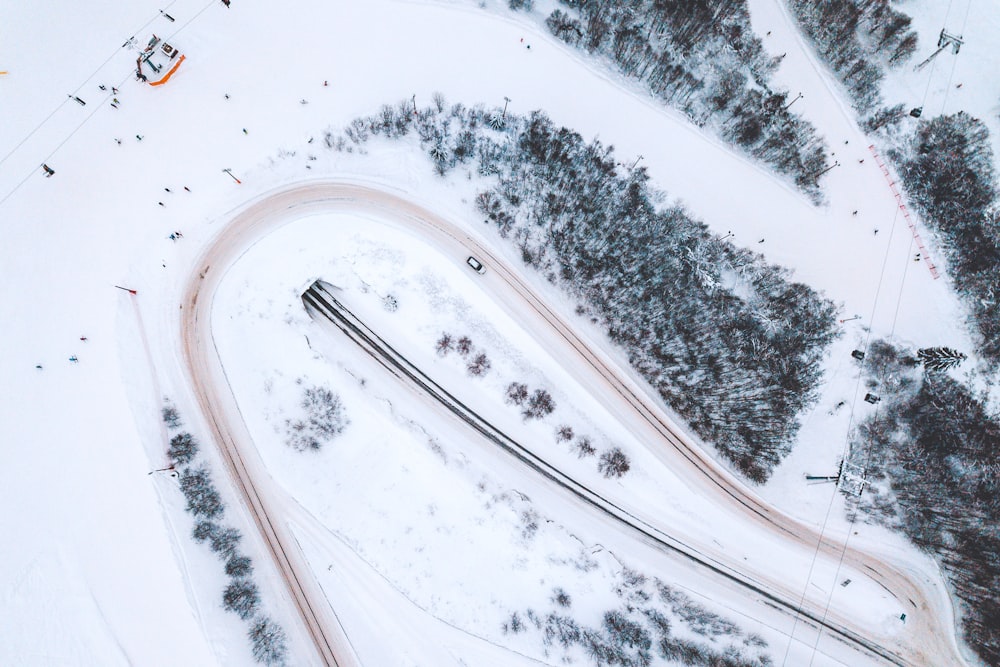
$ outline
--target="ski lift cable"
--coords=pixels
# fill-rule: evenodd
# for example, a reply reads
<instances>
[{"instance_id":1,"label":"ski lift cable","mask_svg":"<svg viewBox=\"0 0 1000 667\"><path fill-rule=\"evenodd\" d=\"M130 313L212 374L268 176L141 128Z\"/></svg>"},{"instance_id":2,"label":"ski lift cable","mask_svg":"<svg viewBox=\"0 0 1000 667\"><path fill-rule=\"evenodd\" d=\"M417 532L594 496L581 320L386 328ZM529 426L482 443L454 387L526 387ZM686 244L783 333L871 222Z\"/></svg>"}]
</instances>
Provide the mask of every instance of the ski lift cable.
<instances>
[{"instance_id":1,"label":"ski lift cable","mask_svg":"<svg viewBox=\"0 0 1000 667\"><path fill-rule=\"evenodd\" d=\"M826 533L839 487L839 484L831 493L820 529L820 535L815 547L798 605L800 609L804 604L815 569L822 543ZM869 323L873 322L881 295L892 246L892 242L900 216L900 208L896 205L889 231L888 241L882 263L869 317ZM855 386L855 394L851 403L852 409L849 419L842 456L842 460L846 460L848 454L850 442L849 434L853 425L854 414L853 407L857 405L863 377L860 373ZM796 612L785 653L781 664L786 666L794 637L795 628L799 621L800 614ZM871 341L872 331L870 326L866 331L864 349L867 353ZM813 649L810 660L810 666L818 649L819 636ZM823 613L824 621L828 612L830 601L828 600ZM841 564L846 551L846 541L841 556ZM836 569L839 573L840 566Z\"/></svg>"},{"instance_id":2,"label":"ski lift cable","mask_svg":"<svg viewBox=\"0 0 1000 667\"><path fill-rule=\"evenodd\" d=\"M69 100L68 98L62 102L50 113L0 160L0 167L8 159L27 141L57 113ZM122 49L127 48L127 43L116 49L92 72L73 90L73 95L77 95L82 90L86 83L92 80ZM148 21L136 31L132 34L137 34L141 32L155 21L159 14ZM168 8L178 0L172 0L167 6Z\"/></svg>"},{"instance_id":3,"label":"ski lift cable","mask_svg":"<svg viewBox=\"0 0 1000 667\"><path fill-rule=\"evenodd\" d=\"M49 162L59 149L83 127L103 105L95 105L94 110L89 113L77 127L72 130L56 147L43 157L43 162ZM22 145L33 135L71 99L67 98L55 109L16 146L0 160L0 166ZM29 180L34 171L34 167L26 173L25 177L0 199L0 207ZM215 0L210 0L205 6L170 35L171 39L214 4ZM105 60L99 68L89 75L85 81L73 91L76 93L102 69L121 49L126 48L126 43ZM158 18L160 13L154 17L136 31L136 34L141 32ZM126 76L118 82L120 86L130 77ZM113 96L110 92L103 98L105 102ZM172 0L165 8L169 9L177 0Z\"/></svg>"},{"instance_id":4,"label":"ski lift cable","mask_svg":"<svg viewBox=\"0 0 1000 667\"><path fill-rule=\"evenodd\" d=\"M957 63L957 58L952 59L952 66L947 85L945 89L944 98L941 109L941 114L944 114L949 94L952 89L952 83ZM973 0L968 0L965 16L963 20L960 35L964 35L967 24L971 11Z\"/></svg>"},{"instance_id":5,"label":"ski lift cable","mask_svg":"<svg viewBox=\"0 0 1000 667\"><path fill-rule=\"evenodd\" d=\"M897 324L902 301L902 296L911 262L910 257L913 251L915 240L911 238L909 244L908 251L904 261L903 272L900 282L900 286L896 296L896 304L891 323L889 334L890 340L894 335ZM846 537L838 559L838 563L834 577L834 582L839 579L848 547L854 532L853 528L858 519L858 513L854 513L849 520L849 525ZM867 471L871 466L873 454L872 440L869 438L867 450L865 453L863 471ZM823 611L822 620L825 621L828 615L835 587L831 586ZM873 425L873 432L878 432L877 428L880 410L880 404L876 403L872 419ZM809 666L812 666L822 633L818 633L814 644ZM850 426L845 440L844 462L846 459L850 441ZM857 398L860 392L861 374L856 385L854 404L858 403ZM884 366L879 381L880 386L884 381L886 372ZM866 352L868 347L868 340L866 340ZM853 411L850 419L853 423ZM870 330L868 334L869 340L871 335ZM832 507L832 495L830 507Z\"/></svg>"},{"instance_id":6,"label":"ski lift cable","mask_svg":"<svg viewBox=\"0 0 1000 667\"><path fill-rule=\"evenodd\" d=\"M928 72L927 83L921 101L920 108L922 108L926 103L931 83L933 79L933 73L936 66L936 58L932 56L933 60L931 63L930 71ZM949 20L954 0L949 0L945 16L943 25L947 25Z\"/></svg>"}]
</instances>

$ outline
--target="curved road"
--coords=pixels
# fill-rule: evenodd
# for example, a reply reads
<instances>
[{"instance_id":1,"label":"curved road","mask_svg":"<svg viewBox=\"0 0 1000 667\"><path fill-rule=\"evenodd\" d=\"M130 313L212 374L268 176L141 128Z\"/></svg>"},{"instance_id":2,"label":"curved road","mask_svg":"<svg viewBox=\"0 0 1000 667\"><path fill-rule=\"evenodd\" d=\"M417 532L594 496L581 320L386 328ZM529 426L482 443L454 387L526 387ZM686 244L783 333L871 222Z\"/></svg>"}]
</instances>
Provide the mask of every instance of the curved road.
<instances>
[{"instance_id":1,"label":"curved road","mask_svg":"<svg viewBox=\"0 0 1000 667\"><path fill-rule=\"evenodd\" d=\"M836 561L844 552L844 564L868 575L910 609L903 634L882 637L833 609L827 613L821 600L806 599L801 607L869 640L907 665L964 665L955 638L951 604L941 587L930 581L926 590L897 568L857 549L848 548L771 507L709 457L663 414L655 400L604 354L585 343L559 315L543 301L515 271L459 227L400 195L364 185L322 181L287 187L266 194L237 213L204 252L183 292L181 327L183 353L195 394L224 456L232 476L264 538L324 664L352 665L358 661L338 619L317 583L281 516L274 512L267 487L270 479L253 447L242 446L250 441L212 340L210 316L213 296L227 268L248 248L272 230L304 216L333 212L374 213L420 236L460 262L470 253L485 261L490 270L480 283L552 353L576 361L566 367L576 379L595 393L624 426L657 457L705 495L729 506L734 515L765 526L786 540ZM768 581L769 588L792 608L797 608L801 590L787 587L784 582ZM716 553L716 561L750 579L768 580L746 570L746 564Z\"/></svg>"}]
</instances>

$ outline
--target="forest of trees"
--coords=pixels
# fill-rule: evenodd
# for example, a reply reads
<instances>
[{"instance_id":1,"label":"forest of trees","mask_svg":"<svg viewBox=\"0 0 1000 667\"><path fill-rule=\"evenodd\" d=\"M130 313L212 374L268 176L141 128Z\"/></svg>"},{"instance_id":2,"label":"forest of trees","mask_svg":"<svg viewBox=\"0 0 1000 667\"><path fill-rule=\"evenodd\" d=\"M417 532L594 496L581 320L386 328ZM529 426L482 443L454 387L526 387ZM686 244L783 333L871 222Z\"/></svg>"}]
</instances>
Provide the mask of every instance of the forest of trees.
<instances>
[{"instance_id":1,"label":"forest of trees","mask_svg":"<svg viewBox=\"0 0 1000 667\"><path fill-rule=\"evenodd\" d=\"M962 627L967 641L987 664L1000 665L1000 512L1000 415L990 411L986 398L943 372L934 370L938 365L879 340L870 347L864 363L872 387L877 386L882 400L880 410L860 425L851 447L849 462L865 470L869 485L859 498L849 497L851 507L878 522L902 531L919 547L931 553L939 560L960 602Z\"/></svg>"},{"instance_id":2,"label":"forest of trees","mask_svg":"<svg viewBox=\"0 0 1000 667\"><path fill-rule=\"evenodd\" d=\"M444 174L461 164L487 178L476 202L486 221L519 250L523 261L580 302L579 311L600 325L628 354L631 364L688 423L752 481L763 482L789 449L798 429L798 413L813 402L820 377L820 360L836 331L835 306L804 285L790 281L786 270L767 264L761 256L722 241L678 206L657 206L664 195L650 188L645 170L620 166L609 147L554 124L539 111L527 118L458 105L448 108L441 97L414 116L408 102L384 107L376 116L355 120L341 137L327 135L328 146L353 151L374 134L395 139L414 131L438 172Z\"/></svg>"},{"instance_id":3,"label":"forest of trees","mask_svg":"<svg viewBox=\"0 0 1000 667\"><path fill-rule=\"evenodd\" d=\"M541 614L531 609L513 613L501 628L506 633L540 632L547 658L554 651L565 664L571 664L573 651L580 651L596 665L620 665L624 667L647 667L662 660L693 667L769 667L774 664L766 652L767 642L756 634L746 634L737 625L707 609L682 592L657 579L651 579L634 570L625 567L614 585L621 606L601 613L599 623L592 625L581 624L573 615L572 596L559 586L553 590L551 611ZM583 610L582 615L591 615L593 610Z\"/></svg>"},{"instance_id":4,"label":"forest of trees","mask_svg":"<svg viewBox=\"0 0 1000 667\"><path fill-rule=\"evenodd\" d=\"M789 110L788 92L770 88L769 79L781 58L769 58L751 27L747 0L562 0L562 8L555 9L544 22L550 31L562 41L612 62L625 76L641 80L654 97L682 111L698 125L710 127L726 139L793 180L799 188L819 199L818 174L827 167L825 143L811 124Z\"/></svg>"},{"instance_id":5,"label":"forest of trees","mask_svg":"<svg viewBox=\"0 0 1000 667\"><path fill-rule=\"evenodd\" d=\"M880 86L886 68L903 64L917 48L917 34L910 28L911 18L892 7L889 0L789 0L788 5L805 33L812 41L820 56L833 70L848 89L855 107L861 113L872 112L881 102Z\"/></svg>"},{"instance_id":6,"label":"forest of trees","mask_svg":"<svg viewBox=\"0 0 1000 667\"><path fill-rule=\"evenodd\" d=\"M995 367L1000 363L1000 216L996 178L988 129L982 122L962 112L919 123L906 145L889 154L900 170L909 199L924 221L933 228L946 254L949 274L970 310L980 337L978 349L983 358Z\"/></svg>"}]
</instances>

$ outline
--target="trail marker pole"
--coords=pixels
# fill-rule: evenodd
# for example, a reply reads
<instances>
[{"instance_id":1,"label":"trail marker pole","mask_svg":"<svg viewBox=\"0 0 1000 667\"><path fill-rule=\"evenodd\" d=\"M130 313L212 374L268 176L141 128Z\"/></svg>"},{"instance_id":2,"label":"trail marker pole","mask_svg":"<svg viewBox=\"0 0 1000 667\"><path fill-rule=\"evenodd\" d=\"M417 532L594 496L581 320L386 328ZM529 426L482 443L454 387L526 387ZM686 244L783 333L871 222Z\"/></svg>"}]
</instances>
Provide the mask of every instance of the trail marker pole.
<instances>
[{"instance_id":1,"label":"trail marker pole","mask_svg":"<svg viewBox=\"0 0 1000 667\"><path fill-rule=\"evenodd\" d=\"M227 168L222 170L223 172L228 174L237 184L241 184L241 181L237 177L233 175L231 169Z\"/></svg>"}]
</instances>

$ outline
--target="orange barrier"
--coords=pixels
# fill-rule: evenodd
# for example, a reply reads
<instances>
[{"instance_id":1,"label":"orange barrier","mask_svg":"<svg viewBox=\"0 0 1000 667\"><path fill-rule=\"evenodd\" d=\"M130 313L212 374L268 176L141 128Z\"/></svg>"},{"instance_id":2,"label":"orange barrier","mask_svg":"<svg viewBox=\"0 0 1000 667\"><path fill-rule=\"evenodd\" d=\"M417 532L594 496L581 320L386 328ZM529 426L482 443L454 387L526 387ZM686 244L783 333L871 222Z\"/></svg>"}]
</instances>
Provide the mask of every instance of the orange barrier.
<instances>
[{"instance_id":1,"label":"orange barrier","mask_svg":"<svg viewBox=\"0 0 1000 667\"><path fill-rule=\"evenodd\" d=\"M182 54L177 61L164 77L158 81L150 82L149 85L154 86L158 86L163 84L167 82L177 70L181 64L185 60L185 56Z\"/></svg>"}]
</instances>

